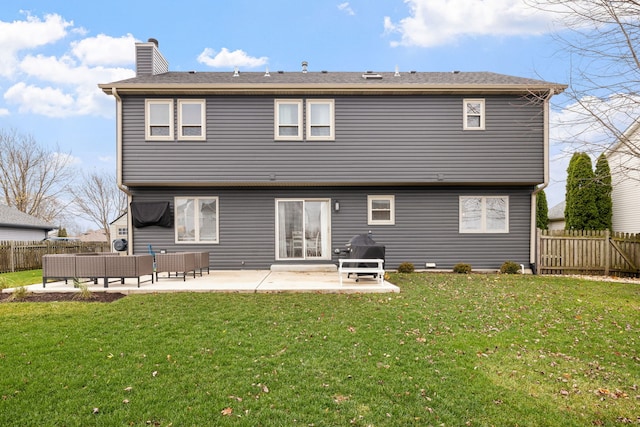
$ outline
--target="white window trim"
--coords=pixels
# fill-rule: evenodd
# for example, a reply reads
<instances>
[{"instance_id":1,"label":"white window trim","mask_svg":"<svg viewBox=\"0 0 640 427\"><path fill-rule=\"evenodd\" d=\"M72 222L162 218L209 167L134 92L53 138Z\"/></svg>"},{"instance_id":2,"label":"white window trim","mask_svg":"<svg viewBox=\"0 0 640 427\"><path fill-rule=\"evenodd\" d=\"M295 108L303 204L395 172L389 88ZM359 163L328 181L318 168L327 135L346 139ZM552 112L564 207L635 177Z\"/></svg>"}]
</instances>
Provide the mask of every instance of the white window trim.
<instances>
[{"instance_id":1,"label":"white window trim","mask_svg":"<svg viewBox=\"0 0 640 427\"><path fill-rule=\"evenodd\" d=\"M459 233L464 234L504 234L509 233L509 196L459 196ZM486 203L487 199L505 199L505 229L487 229ZM467 199L477 199L481 198L481 214L480 229L476 229L472 230L468 229L463 229L463 202Z\"/></svg>"},{"instance_id":2,"label":"white window trim","mask_svg":"<svg viewBox=\"0 0 640 427\"><path fill-rule=\"evenodd\" d=\"M174 236L176 244L219 244L220 237L219 234L219 214L220 210L219 203L219 196L176 196L174 199L174 226L175 232ZM199 218L194 219L195 223L194 224L198 239L191 241L181 241L178 237L177 216L175 212L178 199L194 199L196 204L199 205L199 200L201 199L216 200L216 225L215 223L216 236L216 240L200 241L199 238Z\"/></svg>"},{"instance_id":3,"label":"white window trim","mask_svg":"<svg viewBox=\"0 0 640 427\"><path fill-rule=\"evenodd\" d=\"M320 140L335 140L335 100L331 99L308 99L306 102L306 139L311 141ZM329 109L330 121L328 124L330 128L330 133L326 136L312 136L311 130L312 126L311 121L311 104L329 104Z\"/></svg>"},{"instance_id":4,"label":"white window trim","mask_svg":"<svg viewBox=\"0 0 640 427\"><path fill-rule=\"evenodd\" d=\"M486 112L485 106L485 99L463 99L463 130L485 130L485 115L486 117L485 110ZM480 127L469 127L467 117L468 119L467 108L467 103L479 103L481 111L480 112ZM471 116L476 116L475 114Z\"/></svg>"},{"instance_id":5,"label":"white window trim","mask_svg":"<svg viewBox=\"0 0 640 427\"><path fill-rule=\"evenodd\" d=\"M395 196L391 195L367 195L367 205L368 225L395 225ZM390 220L373 220L373 200L386 200L390 202Z\"/></svg>"},{"instance_id":6,"label":"white window trim","mask_svg":"<svg viewBox=\"0 0 640 427\"><path fill-rule=\"evenodd\" d=\"M332 260L331 245L332 232L331 205L331 199L319 198L275 198L275 240L276 244L274 245L275 253L275 258L277 261L284 260L292 261L293 260L305 260L309 261L318 260ZM279 216L279 202L327 202L327 209L326 213L327 217L327 230L326 242L324 242L322 250L323 255L320 257L310 257L304 256L300 258L296 257L281 257L279 253L279 235L280 231Z\"/></svg>"},{"instance_id":7,"label":"white window trim","mask_svg":"<svg viewBox=\"0 0 640 427\"><path fill-rule=\"evenodd\" d=\"M206 140L206 101L203 99L178 99L178 140L195 140L197 141ZM181 107L185 104L201 104L201 121L200 125L201 129L201 136L182 136L182 130L183 126L193 126L193 124L186 124L186 125L182 123L182 109Z\"/></svg>"},{"instance_id":8,"label":"white window trim","mask_svg":"<svg viewBox=\"0 0 640 427\"><path fill-rule=\"evenodd\" d=\"M303 132L304 128L303 119L303 99L276 99L274 102L274 140L303 140ZM298 104L298 135L294 136L280 135L279 130L280 130L279 115L279 104Z\"/></svg>"},{"instance_id":9,"label":"white window trim","mask_svg":"<svg viewBox=\"0 0 640 427\"><path fill-rule=\"evenodd\" d=\"M145 99L145 139L155 141L165 141L174 140L174 99ZM161 104L169 106L169 135L163 136L151 135L151 127L153 124L151 123L150 116L151 112L149 106L154 104Z\"/></svg>"}]
</instances>

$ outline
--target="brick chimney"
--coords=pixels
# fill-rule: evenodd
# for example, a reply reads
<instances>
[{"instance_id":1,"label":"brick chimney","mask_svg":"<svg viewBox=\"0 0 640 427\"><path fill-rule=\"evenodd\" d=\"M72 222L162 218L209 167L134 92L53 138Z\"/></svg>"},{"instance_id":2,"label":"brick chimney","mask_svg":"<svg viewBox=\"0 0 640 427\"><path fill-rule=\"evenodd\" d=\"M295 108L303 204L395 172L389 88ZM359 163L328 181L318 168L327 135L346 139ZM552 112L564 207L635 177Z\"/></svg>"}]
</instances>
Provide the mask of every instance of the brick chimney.
<instances>
[{"instance_id":1,"label":"brick chimney","mask_svg":"<svg viewBox=\"0 0 640 427\"><path fill-rule=\"evenodd\" d=\"M149 37L148 42L136 43L136 76L151 75L161 74L168 72L168 63L158 49L158 40Z\"/></svg>"}]
</instances>

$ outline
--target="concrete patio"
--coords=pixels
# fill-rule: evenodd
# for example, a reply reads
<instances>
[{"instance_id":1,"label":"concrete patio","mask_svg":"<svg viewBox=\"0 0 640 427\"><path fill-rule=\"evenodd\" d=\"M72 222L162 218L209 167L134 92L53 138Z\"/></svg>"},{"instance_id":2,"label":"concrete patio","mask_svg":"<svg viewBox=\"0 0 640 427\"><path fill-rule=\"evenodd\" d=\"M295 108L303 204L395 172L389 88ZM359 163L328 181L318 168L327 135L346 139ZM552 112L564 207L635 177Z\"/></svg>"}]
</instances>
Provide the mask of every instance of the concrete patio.
<instances>
[{"instance_id":1,"label":"concrete patio","mask_svg":"<svg viewBox=\"0 0 640 427\"><path fill-rule=\"evenodd\" d=\"M382 283L371 277L360 277L357 283L354 277L348 279L344 276L342 285L337 271L282 271L260 270L213 270L208 274L189 276L185 281L180 277L167 278L166 274L162 275L159 280L152 284L149 276L144 276L138 289L137 279L126 279L123 285L119 279L110 279L108 288L104 288L101 278L98 284L87 282L90 292L116 292L125 294L146 293L177 292L216 292L239 293L292 293L301 292L324 293L397 293L401 290L396 286L386 281ZM44 289L41 283L27 286L28 292L78 292L70 279L66 285L64 281L49 282ZM2 292L12 292L14 289L6 289Z\"/></svg>"}]
</instances>

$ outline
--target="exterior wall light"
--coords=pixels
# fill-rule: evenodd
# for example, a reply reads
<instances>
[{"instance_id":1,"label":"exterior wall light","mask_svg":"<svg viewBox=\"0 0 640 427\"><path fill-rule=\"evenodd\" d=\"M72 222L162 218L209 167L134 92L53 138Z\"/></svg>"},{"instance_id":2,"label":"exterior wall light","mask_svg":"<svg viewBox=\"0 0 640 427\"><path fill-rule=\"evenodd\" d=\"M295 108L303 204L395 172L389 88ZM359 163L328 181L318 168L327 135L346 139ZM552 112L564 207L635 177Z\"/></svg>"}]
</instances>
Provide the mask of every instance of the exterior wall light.
<instances>
[{"instance_id":1,"label":"exterior wall light","mask_svg":"<svg viewBox=\"0 0 640 427\"><path fill-rule=\"evenodd\" d=\"M334 203L334 210L335 212L339 212L340 208L340 202L337 200L335 200Z\"/></svg>"}]
</instances>

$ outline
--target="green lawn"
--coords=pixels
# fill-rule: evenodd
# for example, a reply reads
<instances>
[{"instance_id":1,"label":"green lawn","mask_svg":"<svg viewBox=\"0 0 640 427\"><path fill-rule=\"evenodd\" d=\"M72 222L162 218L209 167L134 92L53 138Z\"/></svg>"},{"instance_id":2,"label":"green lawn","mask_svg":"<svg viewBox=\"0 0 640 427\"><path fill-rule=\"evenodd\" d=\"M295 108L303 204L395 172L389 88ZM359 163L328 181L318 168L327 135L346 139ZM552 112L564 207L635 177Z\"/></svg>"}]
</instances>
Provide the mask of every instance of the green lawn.
<instances>
[{"instance_id":1,"label":"green lawn","mask_svg":"<svg viewBox=\"0 0 640 427\"><path fill-rule=\"evenodd\" d=\"M42 269L32 270L9 273L0 273L0 289L11 288L30 285L38 283L42 283Z\"/></svg>"},{"instance_id":2,"label":"green lawn","mask_svg":"<svg viewBox=\"0 0 640 427\"><path fill-rule=\"evenodd\" d=\"M417 274L391 274L391 281L401 287L401 294L336 295L332 294L178 294L132 295L113 303L0 303L0 319L5 329L0 338L0 425L5 426L226 426L426 426L549 426L615 425L640 421L640 286L544 276Z\"/></svg>"}]
</instances>

